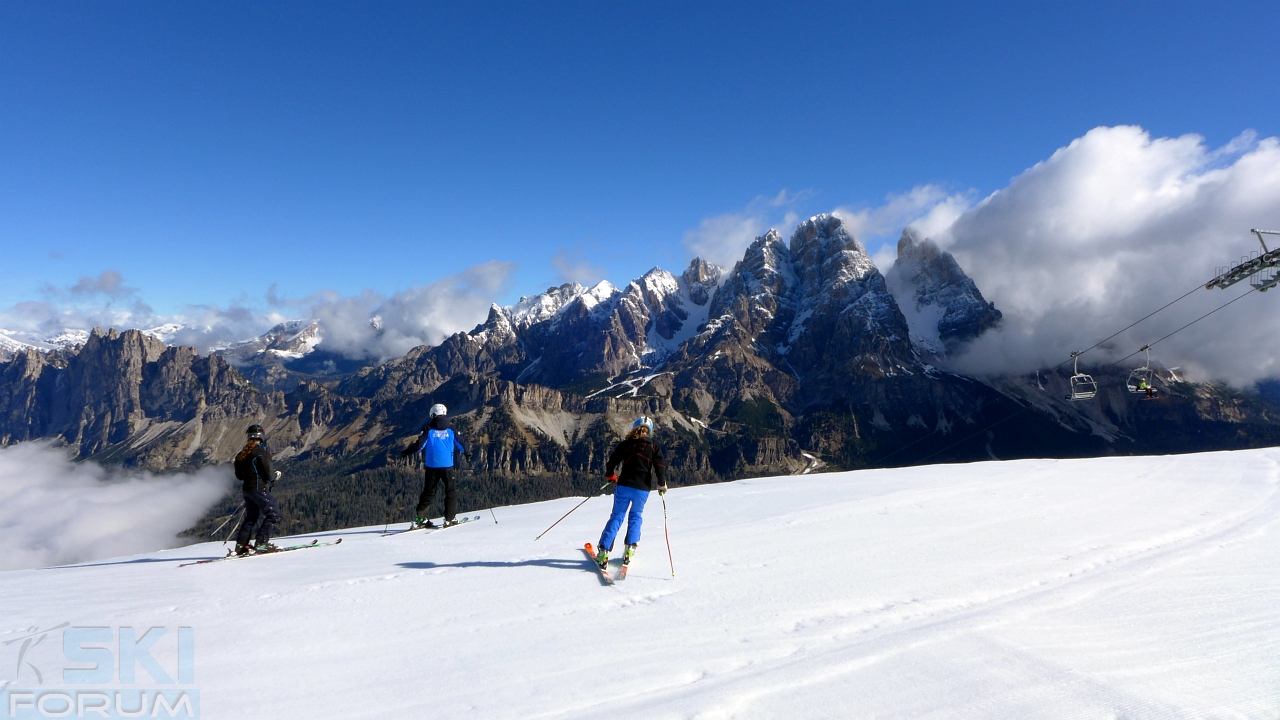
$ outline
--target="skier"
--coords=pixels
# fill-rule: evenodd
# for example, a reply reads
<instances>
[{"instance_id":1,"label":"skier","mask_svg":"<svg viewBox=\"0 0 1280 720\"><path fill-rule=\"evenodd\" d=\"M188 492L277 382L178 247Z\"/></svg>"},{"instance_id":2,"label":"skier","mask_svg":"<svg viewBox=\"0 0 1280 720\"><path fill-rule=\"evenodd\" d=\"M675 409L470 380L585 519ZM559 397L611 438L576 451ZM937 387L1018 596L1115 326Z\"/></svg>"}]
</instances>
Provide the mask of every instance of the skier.
<instances>
[{"instance_id":1,"label":"skier","mask_svg":"<svg viewBox=\"0 0 1280 720\"><path fill-rule=\"evenodd\" d=\"M665 467L662 452L652 440L653 424L649 418L640 416L627 436L611 453L606 466L606 479L616 484L612 513L603 530L595 560L602 569L606 568L615 539L625 516L628 522L625 543L624 564L629 564L637 547L641 531L643 509L651 491L656 488L661 495L666 492Z\"/></svg>"},{"instance_id":2,"label":"skier","mask_svg":"<svg viewBox=\"0 0 1280 720\"><path fill-rule=\"evenodd\" d=\"M270 454L265 446L262 426L255 424L246 428L247 442L235 458L234 467L236 478L242 481L245 515L236 535L235 555L244 556L251 552L260 553L273 552L279 548L269 541L275 525L283 521L269 491L281 474L272 470ZM249 541L260 518L262 524L257 528L255 545L250 546Z\"/></svg>"},{"instance_id":3,"label":"skier","mask_svg":"<svg viewBox=\"0 0 1280 720\"><path fill-rule=\"evenodd\" d=\"M408 457L420 451L424 454L425 481L424 488L417 505L411 529L437 527L425 516L439 483L443 481L445 489L445 508L444 527L454 525L457 508L455 483L451 473L454 464L455 450L460 451L469 462L471 455L460 442L455 433L449 426L446 406L436 403L430 410L430 420L422 429L417 441L401 452L401 457Z\"/></svg>"},{"instance_id":4,"label":"skier","mask_svg":"<svg viewBox=\"0 0 1280 720\"><path fill-rule=\"evenodd\" d=\"M1140 382L1138 387L1140 391L1145 391L1147 399L1154 399L1154 389L1151 385L1150 386L1144 378Z\"/></svg>"}]
</instances>

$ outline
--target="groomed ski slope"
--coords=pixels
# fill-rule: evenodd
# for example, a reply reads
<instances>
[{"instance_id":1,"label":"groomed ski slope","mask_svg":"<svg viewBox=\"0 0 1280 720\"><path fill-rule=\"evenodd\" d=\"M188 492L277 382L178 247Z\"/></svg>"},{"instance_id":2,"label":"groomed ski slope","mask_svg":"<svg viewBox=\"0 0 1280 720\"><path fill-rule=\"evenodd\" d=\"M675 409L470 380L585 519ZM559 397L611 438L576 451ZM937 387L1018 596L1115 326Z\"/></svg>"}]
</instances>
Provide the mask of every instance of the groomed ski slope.
<instances>
[{"instance_id":1,"label":"groomed ski slope","mask_svg":"<svg viewBox=\"0 0 1280 720\"><path fill-rule=\"evenodd\" d=\"M595 498L537 543L533 537L579 501L572 499L497 509L497 516L442 532L380 537L381 527L345 530L341 546L179 569L177 563L223 553L216 543L84 566L0 573L0 634L67 621L75 625L193 626L203 718L1049 718L1278 718L1280 706L1280 449L1177 456L995 462L761 479L672 490L667 497L677 578L672 580L662 533L662 504L653 494L639 554L626 581L609 588L587 563L580 545L596 541L611 499Z\"/></svg>"}]
</instances>

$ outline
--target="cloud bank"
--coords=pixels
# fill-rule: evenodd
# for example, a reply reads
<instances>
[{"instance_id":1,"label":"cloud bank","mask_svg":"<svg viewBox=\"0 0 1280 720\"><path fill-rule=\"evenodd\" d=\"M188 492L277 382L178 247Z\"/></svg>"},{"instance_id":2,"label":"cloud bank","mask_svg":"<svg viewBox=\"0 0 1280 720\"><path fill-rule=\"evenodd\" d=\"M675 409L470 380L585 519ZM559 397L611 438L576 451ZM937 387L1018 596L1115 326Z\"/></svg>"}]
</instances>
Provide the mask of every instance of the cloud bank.
<instances>
[{"instance_id":1,"label":"cloud bank","mask_svg":"<svg viewBox=\"0 0 1280 720\"><path fill-rule=\"evenodd\" d=\"M796 225L799 219L795 212L784 210L802 198L805 194L789 194L785 189L772 197L757 197L740 211L721 214L704 218L697 228L684 233L683 244L692 254L714 264L728 268L741 260L747 247L770 227L788 228Z\"/></svg>"},{"instance_id":2,"label":"cloud bank","mask_svg":"<svg viewBox=\"0 0 1280 720\"><path fill-rule=\"evenodd\" d=\"M186 545L176 534L190 527L234 485L229 468L208 468L189 474L156 476L150 473L108 471L92 461L73 463L67 454L46 443L23 443L0 449L0 571L84 562Z\"/></svg>"},{"instance_id":3,"label":"cloud bank","mask_svg":"<svg viewBox=\"0 0 1280 720\"><path fill-rule=\"evenodd\" d=\"M400 356L419 345L436 345L452 333L470 329L485 319L492 300L510 288L512 276L516 268L514 263L490 261L424 286L420 286L386 297L368 290L357 297L319 296L308 303L311 317L319 321L323 337L322 348L351 358L383 361Z\"/></svg>"},{"instance_id":4,"label":"cloud bank","mask_svg":"<svg viewBox=\"0 0 1280 720\"><path fill-rule=\"evenodd\" d=\"M1027 372L1055 364L1111 334L1213 277L1217 267L1259 248L1248 229L1280 227L1280 140L1245 134L1220 149L1209 148L1202 137L1153 138L1140 127L1097 127L1036 165L931 236L953 254L987 297L1005 314L1002 327L979 338L955 364L957 371L972 373ZM1243 385L1280 374L1280 334L1275 320L1277 293L1255 294L1157 345L1151 355L1167 366L1181 366L1189 377ZM1251 288L1245 282L1227 290L1199 291L1084 357L1092 364L1115 361Z\"/></svg>"},{"instance_id":5,"label":"cloud bank","mask_svg":"<svg viewBox=\"0 0 1280 720\"><path fill-rule=\"evenodd\" d=\"M972 193L950 193L939 185L927 184L914 187L906 193L888 195L882 205L870 208L838 207L832 212L844 222L845 227L869 249L876 265L886 272L896 259L896 243L904 227L913 227L923 238L936 235L952 225L973 203Z\"/></svg>"},{"instance_id":6,"label":"cloud bank","mask_svg":"<svg viewBox=\"0 0 1280 720\"><path fill-rule=\"evenodd\" d=\"M344 296L332 291L322 291L301 299L280 298L272 287L262 308L242 301L224 308L216 305L190 305L177 315L159 316L137 297L136 289L125 286L119 272L108 270L96 278L86 277L66 289L46 288L44 301L20 303L0 312L0 328L20 332L19 339L48 338L66 330L86 330L96 327L152 329L168 324L184 327L163 333L167 343L191 346L203 353L256 337L287 319L317 319L321 325L323 349L354 359L380 361L398 357L417 345L436 344L452 333L469 329L485 319L490 303L510 288L516 264L496 261L477 265L433 283L386 295L368 290L356 296ZM94 299L105 300L94 306Z\"/></svg>"}]
</instances>

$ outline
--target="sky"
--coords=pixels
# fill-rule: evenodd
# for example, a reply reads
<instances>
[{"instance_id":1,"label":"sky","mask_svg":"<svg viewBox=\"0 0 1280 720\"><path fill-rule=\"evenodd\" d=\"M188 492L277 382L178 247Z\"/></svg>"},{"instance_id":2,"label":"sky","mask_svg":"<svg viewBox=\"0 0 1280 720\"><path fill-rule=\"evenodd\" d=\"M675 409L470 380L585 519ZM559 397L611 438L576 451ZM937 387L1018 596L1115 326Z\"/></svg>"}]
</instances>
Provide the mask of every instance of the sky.
<instances>
[{"instance_id":1,"label":"sky","mask_svg":"<svg viewBox=\"0 0 1280 720\"><path fill-rule=\"evenodd\" d=\"M1183 170L1196 176L1280 134L1279 56L1271 47L1280 8L1264 4L1147 3L834 4L616 4L56 3L0 5L0 326L106 318L121 325L180 316L256 334L263 323L341 305L375 308L408 295L435 303L443 332L469 327L490 301L505 303L565 281L625 283L655 265L679 272L696 253L729 264L754 233L773 226L788 235L797 219L838 209L883 267L903 226L922 221L942 237L955 221L1097 128L1135 127L1155 141L1193 137L1207 160ZM1226 218L1222 263L1251 249L1247 229L1267 222L1266 211ZM981 285L983 257L957 245L957 255Z\"/></svg>"}]
</instances>

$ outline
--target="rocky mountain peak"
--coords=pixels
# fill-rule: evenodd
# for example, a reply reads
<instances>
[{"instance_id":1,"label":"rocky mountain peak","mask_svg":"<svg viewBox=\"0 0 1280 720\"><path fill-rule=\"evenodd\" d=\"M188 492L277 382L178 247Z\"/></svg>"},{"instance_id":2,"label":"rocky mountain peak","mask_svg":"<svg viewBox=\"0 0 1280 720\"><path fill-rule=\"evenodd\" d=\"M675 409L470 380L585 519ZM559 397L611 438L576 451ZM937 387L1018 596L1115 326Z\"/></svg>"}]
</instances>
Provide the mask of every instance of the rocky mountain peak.
<instances>
[{"instance_id":1,"label":"rocky mountain peak","mask_svg":"<svg viewBox=\"0 0 1280 720\"><path fill-rule=\"evenodd\" d=\"M800 292L814 298L852 282L860 281L872 273L878 273L862 244L848 232L839 218L828 213L809 218L798 226L790 241L790 253L795 273L801 284Z\"/></svg>"},{"instance_id":2,"label":"rocky mountain peak","mask_svg":"<svg viewBox=\"0 0 1280 720\"><path fill-rule=\"evenodd\" d=\"M515 327L525 328L552 318L566 305L587 292L587 288L577 283L566 283L557 287L550 287L544 292L531 297L522 296L516 304L503 309Z\"/></svg>"},{"instance_id":3,"label":"rocky mountain peak","mask_svg":"<svg viewBox=\"0 0 1280 720\"><path fill-rule=\"evenodd\" d=\"M680 277L686 287L690 300L696 305L706 305L717 287L725 270L700 258L695 258Z\"/></svg>"},{"instance_id":4,"label":"rocky mountain peak","mask_svg":"<svg viewBox=\"0 0 1280 720\"><path fill-rule=\"evenodd\" d=\"M921 349L936 355L946 355L999 322L1002 313L986 300L952 255L939 247L933 240L921 237L909 227L903 233L897 245L898 257L887 278L889 286L908 320L913 340Z\"/></svg>"}]
</instances>

